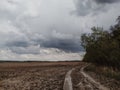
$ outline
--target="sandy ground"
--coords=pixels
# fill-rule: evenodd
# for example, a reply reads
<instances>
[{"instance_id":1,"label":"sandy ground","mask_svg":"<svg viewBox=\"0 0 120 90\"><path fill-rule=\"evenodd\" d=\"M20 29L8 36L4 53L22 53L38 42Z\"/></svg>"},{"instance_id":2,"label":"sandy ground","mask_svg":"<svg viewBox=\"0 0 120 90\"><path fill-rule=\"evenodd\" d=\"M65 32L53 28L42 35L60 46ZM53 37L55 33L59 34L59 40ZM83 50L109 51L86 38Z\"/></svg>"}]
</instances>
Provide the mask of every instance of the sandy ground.
<instances>
[{"instance_id":1,"label":"sandy ground","mask_svg":"<svg viewBox=\"0 0 120 90\"><path fill-rule=\"evenodd\" d=\"M78 62L57 62L51 63L47 62L28 62L18 63L16 62L12 63L8 62L6 63L0 63L0 90L63 90L64 79L67 72L71 69L77 65L78 65Z\"/></svg>"}]
</instances>

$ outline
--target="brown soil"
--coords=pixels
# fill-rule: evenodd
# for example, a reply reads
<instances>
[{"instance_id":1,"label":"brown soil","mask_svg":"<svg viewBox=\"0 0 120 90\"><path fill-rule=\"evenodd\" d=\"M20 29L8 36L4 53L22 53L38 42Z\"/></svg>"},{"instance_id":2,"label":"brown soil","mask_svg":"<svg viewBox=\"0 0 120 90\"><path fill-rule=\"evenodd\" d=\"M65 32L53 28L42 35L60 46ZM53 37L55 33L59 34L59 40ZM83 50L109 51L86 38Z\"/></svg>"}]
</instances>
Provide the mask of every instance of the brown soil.
<instances>
[{"instance_id":1,"label":"brown soil","mask_svg":"<svg viewBox=\"0 0 120 90\"><path fill-rule=\"evenodd\" d=\"M0 90L63 90L63 87L65 75L69 70L78 65L79 62L24 62L20 63L14 62L15 63L9 62L5 63L4 61L4 63L0 63Z\"/></svg>"},{"instance_id":2,"label":"brown soil","mask_svg":"<svg viewBox=\"0 0 120 90\"><path fill-rule=\"evenodd\" d=\"M110 88L110 90L120 90L120 81L118 81L113 78L109 78L104 76L105 75L98 74L94 72L90 71L86 71L87 73L97 81L104 85L105 86Z\"/></svg>"},{"instance_id":3,"label":"brown soil","mask_svg":"<svg viewBox=\"0 0 120 90\"><path fill-rule=\"evenodd\" d=\"M84 70L85 73L93 79L96 83L96 84L91 82L88 78L89 77L85 77L81 72L81 67L82 69L85 65L85 63L81 64L81 65L76 67L74 71L73 71L71 75L73 84L73 90L120 90L120 81L118 81L113 78L109 78L104 76L104 75L96 73L96 72L91 71L87 70L87 71ZM101 86L106 87L104 89L100 89L99 86Z\"/></svg>"},{"instance_id":4,"label":"brown soil","mask_svg":"<svg viewBox=\"0 0 120 90\"><path fill-rule=\"evenodd\" d=\"M84 67L86 65L85 63L81 63L80 65L75 68L75 70L72 72L71 77L72 77L72 83L73 83L73 90L91 90L91 89L87 88L87 86L85 86L85 84L87 84L87 82L85 81L86 80L85 77L81 74L81 72L80 72L82 67ZM81 81L84 85L83 84L81 88L79 84L80 84ZM82 89L82 87L84 87L85 86L86 88Z\"/></svg>"}]
</instances>

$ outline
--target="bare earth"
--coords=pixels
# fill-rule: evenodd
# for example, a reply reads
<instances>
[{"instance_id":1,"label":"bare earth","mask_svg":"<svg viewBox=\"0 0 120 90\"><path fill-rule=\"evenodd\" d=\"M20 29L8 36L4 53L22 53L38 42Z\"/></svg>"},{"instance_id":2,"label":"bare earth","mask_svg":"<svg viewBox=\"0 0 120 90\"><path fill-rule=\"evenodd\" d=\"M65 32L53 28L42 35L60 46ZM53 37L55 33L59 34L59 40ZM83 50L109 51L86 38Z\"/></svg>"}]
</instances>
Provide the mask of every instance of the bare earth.
<instances>
[{"instance_id":1,"label":"bare earth","mask_svg":"<svg viewBox=\"0 0 120 90\"><path fill-rule=\"evenodd\" d=\"M94 77L87 72L84 71L84 68L87 67L87 64L83 62L1 62L0 65L0 90L120 90L120 89L116 88L117 89L109 89L109 86L106 87L106 85L100 81L95 79L96 75ZM101 81L105 82L108 80L103 80ZM109 83L108 81L107 83ZM114 86L113 88L115 88Z\"/></svg>"},{"instance_id":2,"label":"bare earth","mask_svg":"<svg viewBox=\"0 0 120 90\"><path fill-rule=\"evenodd\" d=\"M0 63L0 90L63 90L64 79L67 72L74 67L78 65L79 62L26 62L20 63L16 62L12 63L8 62L3 62L5 63Z\"/></svg>"},{"instance_id":3,"label":"bare earth","mask_svg":"<svg viewBox=\"0 0 120 90\"><path fill-rule=\"evenodd\" d=\"M79 64L79 66L74 69L76 70L73 70L71 74L72 80L72 82L73 90L120 90L119 85L120 87L120 84L114 83L114 79L112 78L113 79L109 79L106 77L105 79L105 77L102 79L100 79L96 78L100 75L91 74L85 71L85 70L83 69L87 67L87 63L86 66L84 62L82 65L82 62L80 66Z\"/></svg>"},{"instance_id":4,"label":"bare earth","mask_svg":"<svg viewBox=\"0 0 120 90\"><path fill-rule=\"evenodd\" d=\"M84 64L80 64L82 65L77 67L76 68L72 73L71 75L73 83L73 90L110 90L110 89L102 85L98 82L96 81L84 71L84 68L88 66Z\"/></svg>"},{"instance_id":5,"label":"bare earth","mask_svg":"<svg viewBox=\"0 0 120 90\"><path fill-rule=\"evenodd\" d=\"M90 76L86 73L85 74L84 68L87 66L85 66L81 68L80 72L83 76L84 80L83 78L83 81L79 81L81 82L77 85L81 88L84 89L85 88L89 88L91 90L96 90L94 89L99 90L110 90L108 88L102 85L98 82L96 81ZM85 82L85 83L84 84L84 82ZM83 87L83 85L84 85L84 86ZM85 86L87 87L84 87Z\"/></svg>"},{"instance_id":6,"label":"bare earth","mask_svg":"<svg viewBox=\"0 0 120 90\"><path fill-rule=\"evenodd\" d=\"M81 64L77 67L72 68L74 69L69 70L67 74L66 75L65 79L64 86L63 90L110 90L108 88L102 85L98 82L96 81L84 71L84 68L88 66L84 63L79 63Z\"/></svg>"}]
</instances>

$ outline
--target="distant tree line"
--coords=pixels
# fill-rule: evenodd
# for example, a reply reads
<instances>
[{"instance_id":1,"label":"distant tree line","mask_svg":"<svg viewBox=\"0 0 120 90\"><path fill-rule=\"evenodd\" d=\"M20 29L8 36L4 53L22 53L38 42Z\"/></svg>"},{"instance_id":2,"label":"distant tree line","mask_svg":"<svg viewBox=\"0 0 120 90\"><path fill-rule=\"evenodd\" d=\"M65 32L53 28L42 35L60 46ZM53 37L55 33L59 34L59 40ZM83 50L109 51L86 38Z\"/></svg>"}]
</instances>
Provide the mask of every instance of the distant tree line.
<instances>
[{"instance_id":1,"label":"distant tree line","mask_svg":"<svg viewBox=\"0 0 120 90\"><path fill-rule=\"evenodd\" d=\"M117 24L113 26L110 27L110 30L107 30L107 31L100 27L94 27L90 30L92 30L92 33L86 33L81 36L81 43L84 48L85 48L86 52L85 56L84 57L83 61L88 62L95 63L95 64L107 66L115 68L120 69L120 15L117 20Z\"/></svg>"}]
</instances>

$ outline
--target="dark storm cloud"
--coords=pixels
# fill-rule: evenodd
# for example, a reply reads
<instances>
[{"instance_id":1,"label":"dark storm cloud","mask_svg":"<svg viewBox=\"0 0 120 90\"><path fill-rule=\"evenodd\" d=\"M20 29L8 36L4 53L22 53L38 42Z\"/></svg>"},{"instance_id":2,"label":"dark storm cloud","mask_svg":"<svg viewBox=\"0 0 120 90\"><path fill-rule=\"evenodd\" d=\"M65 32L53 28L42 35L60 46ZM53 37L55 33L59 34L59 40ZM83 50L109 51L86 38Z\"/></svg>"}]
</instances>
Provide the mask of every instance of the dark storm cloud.
<instances>
[{"instance_id":1,"label":"dark storm cloud","mask_svg":"<svg viewBox=\"0 0 120 90\"><path fill-rule=\"evenodd\" d=\"M34 41L27 40L29 41L25 40L27 41L23 40L24 41L18 40L14 40L16 41L7 42L6 45L11 51L17 54L39 54L40 52L39 53L40 49L40 45L39 44L35 45L36 44L32 43Z\"/></svg>"},{"instance_id":2,"label":"dark storm cloud","mask_svg":"<svg viewBox=\"0 0 120 90\"><path fill-rule=\"evenodd\" d=\"M65 40L59 39L51 39L53 40L46 41L42 43L41 42L41 46L45 47L46 48L55 48L60 49L66 52L78 52L82 51L82 48L80 46L80 42L81 41L77 40L72 39L74 40L70 39L72 40L63 39Z\"/></svg>"},{"instance_id":3,"label":"dark storm cloud","mask_svg":"<svg viewBox=\"0 0 120 90\"><path fill-rule=\"evenodd\" d=\"M120 0L94 0L98 3L114 3L120 1Z\"/></svg>"},{"instance_id":4,"label":"dark storm cloud","mask_svg":"<svg viewBox=\"0 0 120 90\"><path fill-rule=\"evenodd\" d=\"M40 54L40 52L39 48L34 48L30 47L32 48L27 47L29 48L19 47L13 47L9 48L11 51L17 54L35 54L33 55L38 54Z\"/></svg>"},{"instance_id":5,"label":"dark storm cloud","mask_svg":"<svg viewBox=\"0 0 120 90\"><path fill-rule=\"evenodd\" d=\"M11 41L12 42L7 42L6 45L8 47L14 52L18 54L31 54L29 53L33 54L37 54L40 52L37 50L38 49L41 49L38 47L37 49L36 48L36 47L35 48L36 50L36 53L34 50L34 47L29 47L32 46L41 46L39 47L43 48L54 48L62 50L66 52L72 52L74 53L79 52L83 50L81 46L80 48L80 40L75 38L66 39L66 37L62 38L63 39L59 38L51 37L52 38L47 39L49 38L46 39L48 40L39 38L28 40L29 41L25 40L26 41L22 40L24 41L19 40Z\"/></svg>"},{"instance_id":6,"label":"dark storm cloud","mask_svg":"<svg viewBox=\"0 0 120 90\"><path fill-rule=\"evenodd\" d=\"M65 35L64 37L63 35L61 39L58 34L58 37L55 37L53 34L53 36L46 39L44 39L38 38L33 41L35 45L40 45L40 47L49 48L56 48L62 50L66 52L79 52L83 50L82 46L81 48L80 45L80 39L78 39L70 37L66 39Z\"/></svg>"},{"instance_id":7,"label":"dark storm cloud","mask_svg":"<svg viewBox=\"0 0 120 90\"><path fill-rule=\"evenodd\" d=\"M9 42L5 45L7 46L12 47L28 47L30 44L26 41L11 41L13 42Z\"/></svg>"}]
</instances>

